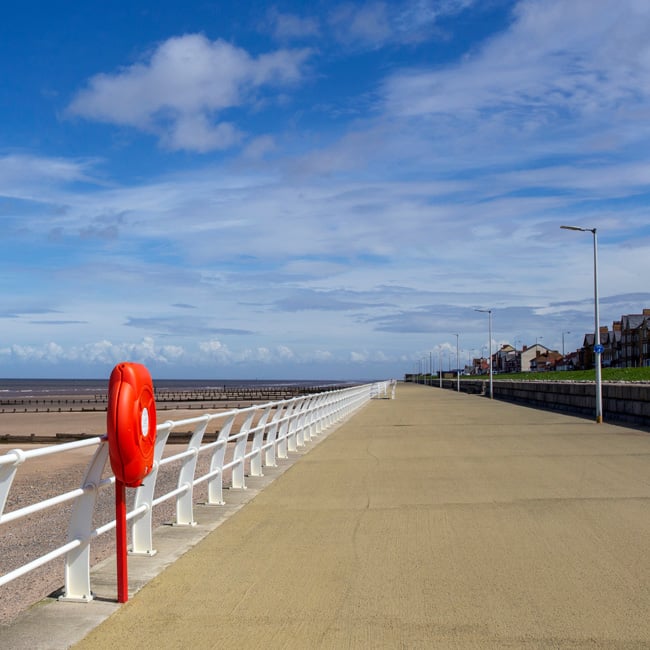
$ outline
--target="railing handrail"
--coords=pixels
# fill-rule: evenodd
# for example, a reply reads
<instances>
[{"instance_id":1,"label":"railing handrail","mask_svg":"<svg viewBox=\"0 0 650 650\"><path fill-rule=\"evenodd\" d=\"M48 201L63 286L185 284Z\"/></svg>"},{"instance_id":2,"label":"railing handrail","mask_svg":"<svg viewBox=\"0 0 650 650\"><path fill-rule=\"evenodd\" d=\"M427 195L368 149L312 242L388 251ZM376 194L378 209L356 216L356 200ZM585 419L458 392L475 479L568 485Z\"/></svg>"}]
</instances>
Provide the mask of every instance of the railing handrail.
<instances>
[{"instance_id":1,"label":"railing handrail","mask_svg":"<svg viewBox=\"0 0 650 650\"><path fill-rule=\"evenodd\" d=\"M276 466L276 458L285 458L330 427L374 398L394 396L395 382L391 380L301 396L177 420L168 420L158 424L153 469L136 491L133 508L126 515L132 522L132 550L133 554L154 555L152 509L166 500L176 498L176 525L190 525L194 523L193 490L196 485L207 482L208 504L223 505L223 471L232 469L232 488L245 488L245 463L250 461L250 476L261 476L262 466ZM88 602L93 599L90 584L90 544L93 539L116 527L114 519L97 528L93 528L93 515L100 490L115 483L115 477L102 478L108 457L108 443L106 435L77 441L27 450L12 449L0 457L0 526L63 503L73 502L66 543L1 576L0 587L61 556L65 555L65 588L61 600ZM96 450L86 469L84 477L79 487L10 512L4 512L10 490L17 472L23 464L35 458L74 451L94 446ZM181 463L176 488L153 499L159 468L176 461ZM163 458L164 449L171 432L181 426L194 428L185 451ZM222 421L216 441L202 443L207 426L216 420ZM198 456L210 454L210 470L196 477ZM242 422L234 432L235 421L242 418ZM227 459L229 444L232 451Z\"/></svg>"}]
</instances>

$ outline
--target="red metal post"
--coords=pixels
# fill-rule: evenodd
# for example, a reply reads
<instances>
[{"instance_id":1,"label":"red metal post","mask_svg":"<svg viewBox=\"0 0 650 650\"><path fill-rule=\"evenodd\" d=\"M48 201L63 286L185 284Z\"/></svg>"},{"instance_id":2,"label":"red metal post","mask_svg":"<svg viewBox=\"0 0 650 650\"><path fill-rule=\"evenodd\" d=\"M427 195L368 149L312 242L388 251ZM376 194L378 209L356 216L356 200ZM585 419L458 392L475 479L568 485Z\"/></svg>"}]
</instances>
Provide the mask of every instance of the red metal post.
<instances>
[{"instance_id":1,"label":"red metal post","mask_svg":"<svg viewBox=\"0 0 650 650\"><path fill-rule=\"evenodd\" d=\"M128 576L127 553L127 534L126 511L126 485L122 482L116 479L115 486L116 535L117 577L117 597L118 603L124 603L128 601Z\"/></svg>"}]
</instances>

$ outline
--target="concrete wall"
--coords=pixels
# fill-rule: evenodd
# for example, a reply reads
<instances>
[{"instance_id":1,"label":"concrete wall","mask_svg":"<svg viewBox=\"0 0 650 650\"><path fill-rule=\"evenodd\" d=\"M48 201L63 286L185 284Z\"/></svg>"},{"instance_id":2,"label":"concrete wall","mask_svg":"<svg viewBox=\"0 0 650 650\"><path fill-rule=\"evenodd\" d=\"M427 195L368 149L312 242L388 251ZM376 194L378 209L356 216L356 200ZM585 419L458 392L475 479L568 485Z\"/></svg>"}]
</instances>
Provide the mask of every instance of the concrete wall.
<instances>
[{"instance_id":1,"label":"concrete wall","mask_svg":"<svg viewBox=\"0 0 650 650\"><path fill-rule=\"evenodd\" d=\"M494 380L493 385L493 393L495 399L520 403L535 407L564 411L586 416L595 416L595 384L588 382L570 382L508 381ZM617 421L650 427L650 384L620 383L610 383L606 382L602 384L603 406L603 417L605 421ZM462 392L489 395L489 380L461 380L460 385ZM456 380L443 380L443 388L456 390Z\"/></svg>"}]
</instances>

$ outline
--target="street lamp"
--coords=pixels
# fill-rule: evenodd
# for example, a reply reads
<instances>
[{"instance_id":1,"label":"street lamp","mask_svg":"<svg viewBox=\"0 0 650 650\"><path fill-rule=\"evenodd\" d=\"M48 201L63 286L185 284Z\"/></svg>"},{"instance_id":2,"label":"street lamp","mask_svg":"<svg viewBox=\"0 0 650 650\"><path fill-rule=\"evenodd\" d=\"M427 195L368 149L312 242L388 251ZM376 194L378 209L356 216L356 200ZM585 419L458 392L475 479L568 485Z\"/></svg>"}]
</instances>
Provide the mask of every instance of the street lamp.
<instances>
[{"instance_id":1,"label":"street lamp","mask_svg":"<svg viewBox=\"0 0 650 650\"><path fill-rule=\"evenodd\" d=\"M459 369L460 365L459 356L459 334L457 333L455 334L457 341L456 349L457 355L457 361L456 365L457 365L456 371L457 379L457 392L460 392L460 376Z\"/></svg>"},{"instance_id":2,"label":"street lamp","mask_svg":"<svg viewBox=\"0 0 650 650\"><path fill-rule=\"evenodd\" d=\"M562 355L564 358L565 354L565 340L564 338L565 334L569 334L572 332L568 331L563 331L562 334Z\"/></svg>"},{"instance_id":3,"label":"street lamp","mask_svg":"<svg viewBox=\"0 0 650 650\"><path fill-rule=\"evenodd\" d=\"M493 399L493 379L492 356L492 316L491 318L492 310L490 309L476 309L473 311L484 313L488 313L489 331L489 339L488 343L489 355L488 359L489 367L489 389L490 399Z\"/></svg>"},{"instance_id":4,"label":"street lamp","mask_svg":"<svg viewBox=\"0 0 650 650\"><path fill-rule=\"evenodd\" d=\"M602 390L601 355L603 351L603 347L600 342L599 310L598 287L597 243L597 229L572 226L560 226L560 228L570 230L584 232L591 232L593 236L593 257L594 261L593 265L594 281L594 338L595 378L596 400L596 422L601 424L603 420L602 405Z\"/></svg>"}]
</instances>

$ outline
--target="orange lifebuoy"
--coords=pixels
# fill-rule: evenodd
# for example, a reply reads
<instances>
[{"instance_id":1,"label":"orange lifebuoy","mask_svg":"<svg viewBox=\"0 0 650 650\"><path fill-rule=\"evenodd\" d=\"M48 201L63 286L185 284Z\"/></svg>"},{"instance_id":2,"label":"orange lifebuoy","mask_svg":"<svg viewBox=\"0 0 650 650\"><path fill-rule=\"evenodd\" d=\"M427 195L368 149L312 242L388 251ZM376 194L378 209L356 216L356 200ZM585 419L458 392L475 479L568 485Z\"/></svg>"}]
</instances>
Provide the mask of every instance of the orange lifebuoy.
<instances>
[{"instance_id":1,"label":"orange lifebuoy","mask_svg":"<svg viewBox=\"0 0 650 650\"><path fill-rule=\"evenodd\" d=\"M124 362L115 366L110 377L107 416L107 431L111 466L116 478L129 487L136 487L142 484L142 480L151 470L153 466L156 431L156 411L152 380L146 367L140 364Z\"/></svg>"}]
</instances>

